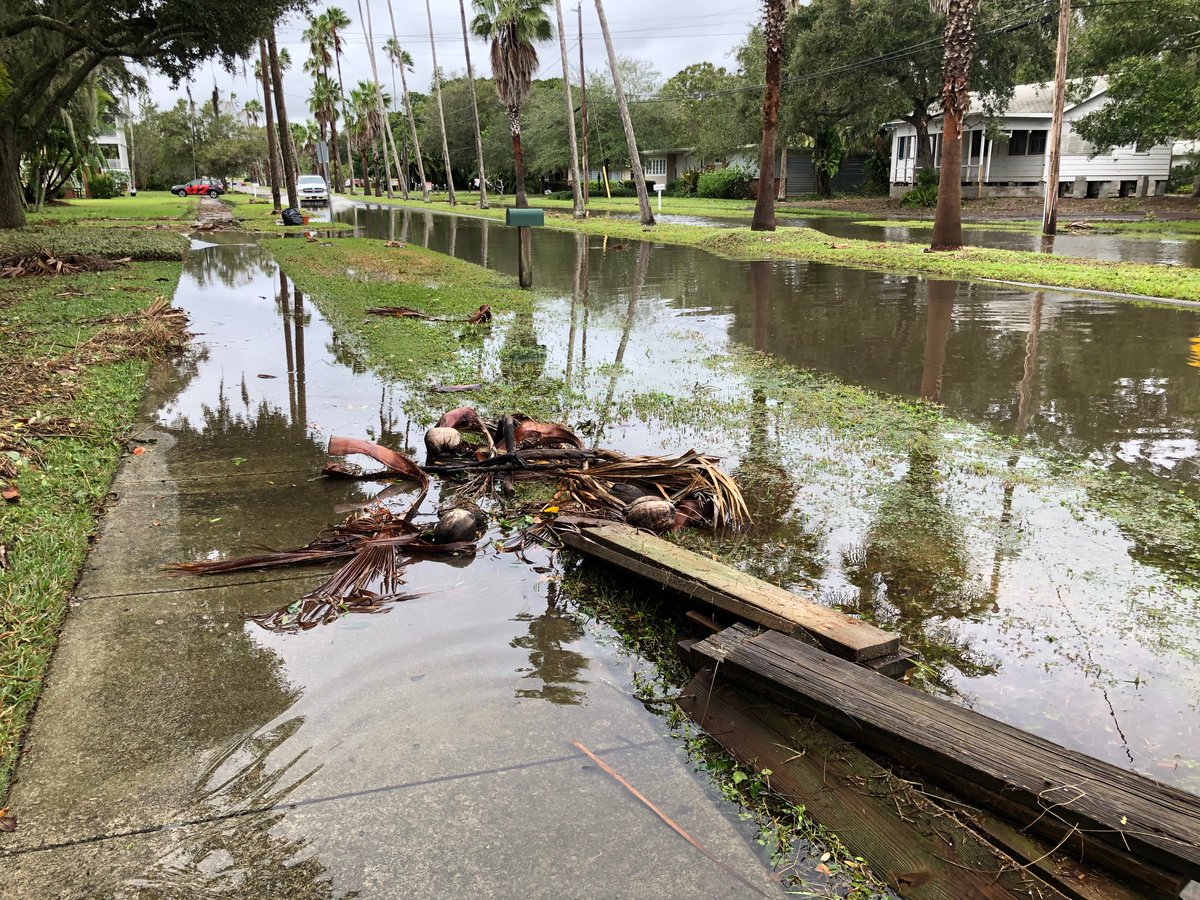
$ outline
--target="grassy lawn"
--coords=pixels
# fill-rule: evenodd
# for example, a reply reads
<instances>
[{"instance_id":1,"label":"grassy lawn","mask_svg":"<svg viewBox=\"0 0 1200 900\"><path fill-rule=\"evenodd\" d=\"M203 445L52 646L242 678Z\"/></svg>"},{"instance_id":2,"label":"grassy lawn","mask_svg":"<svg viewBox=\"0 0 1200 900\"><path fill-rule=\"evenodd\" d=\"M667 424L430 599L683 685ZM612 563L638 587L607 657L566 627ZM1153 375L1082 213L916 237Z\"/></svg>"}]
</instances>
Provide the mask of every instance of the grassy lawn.
<instances>
[{"instance_id":1,"label":"grassy lawn","mask_svg":"<svg viewBox=\"0 0 1200 900\"><path fill-rule=\"evenodd\" d=\"M1057 234L1115 234L1124 236L1151 239L1173 238L1178 239L1200 239L1200 221L1188 220L1168 220L1148 219L1140 221L1120 221L1101 219L1060 219ZM963 229L1014 232L1037 234L1041 233L1042 225L1041 220L967 220L962 223ZM863 219L857 223L865 226L933 229L933 219ZM1070 221L1086 221L1093 227L1086 229L1070 229Z\"/></svg>"},{"instance_id":2,"label":"grassy lawn","mask_svg":"<svg viewBox=\"0 0 1200 900\"><path fill-rule=\"evenodd\" d=\"M27 220L30 225L86 224L96 222L129 226L159 224L180 228L195 221L198 205L198 197L177 197L166 191L140 191L136 197L125 195L105 200L79 199L56 202L47 206L39 213L28 213Z\"/></svg>"},{"instance_id":3,"label":"grassy lawn","mask_svg":"<svg viewBox=\"0 0 1200 900\"><path fill-rule=\"evenodd\" d=\"M140 315L159 298L171 298L183 264L177 261L137 263L106 272L59 277L37 277L0 281L0 374L6 389L0 396L0 480L17 486L20 500L0 504L0 546L8 563L0 566L0 756L0 798L6 792L21 735L41 689L43 677L74 585L123 448L123 440L138 409L151 360L179 337L166 317Z\"/></svg>"},{"instance_id":4,"label":"grassy lawn","mask_svg":"<svg viewBox=\"0 0 1200 900\"><path fill-rule=\"evenodd\" d=\"M71 255L93 255L114 258L128 257L140 261L180 259L188 246L188 240L180 234L170 230L149 230L108 225L96 219L94 224L44 225L31 225L26 228L0 231L0 259L31 255L44 251L60 258Z\"/></svg>"}]
</instances>

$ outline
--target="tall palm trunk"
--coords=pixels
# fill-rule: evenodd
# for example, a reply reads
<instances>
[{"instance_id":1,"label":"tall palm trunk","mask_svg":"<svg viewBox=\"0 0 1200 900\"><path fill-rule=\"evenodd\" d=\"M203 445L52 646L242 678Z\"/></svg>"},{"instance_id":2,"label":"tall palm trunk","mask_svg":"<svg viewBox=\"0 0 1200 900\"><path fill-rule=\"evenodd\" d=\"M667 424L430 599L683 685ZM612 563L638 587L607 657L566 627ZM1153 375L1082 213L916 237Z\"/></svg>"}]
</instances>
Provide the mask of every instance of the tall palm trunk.
<instances>
[{"instance_id":1,"label":"tall palm trunk","mask_svg":"<svg viewBox=\"0 0 1200 900\"><path fill-rule=\"evenodd\" d=\"M652 226L656 223L650 206L642 166L625 95L620 80L616 58L603 6L602 0L595 0L596 7L605 43L616 96L627 142L631 168L638 196L642 225Z\"/></svg>"},{"instance_id":2,"label":"tall palm trunk","mask_svg":"<svg viewBox=\"0 0 1200 900\"><path fill-rule=\"evenodd\" d=\"M514 157L515 193L515 207L520 208L528 208L528 203L525 185L525 171L521 132L520 109L516 107L508 107L508 112Z\"/></svg>"},{"instance_id":3,"label":"tall palm trunk","mask_svg":"<svg viewBox=\"0 0 1200 900\"><path fill-rule=\"evenodd\" d=\"M337 111L331 100L329 106L326 110L326 116L328 120L331 145L329 155L332 165L332 179L334 183L328 186L330 193L334 192L335 188L340 191L343 184L338 136L336 124ZM328 69L327 65L323 65L326 81L329 82Z\"/></svg>"},{"instance_id":4,"label":"tall palm trunk","mask_svg":"<svg viewBox=\"0 0 1200 900\"><path fill-rule=\"evenodd\" d=\"M573 207L573 215L577 220L586 216L581 190L577 138L568 62L566 40L560 0L555 0L555 5L561 56L570 152L571 153L570 166L572 181Z\"/></svg>"},{"instance_id":5,"label":"tall palm trunk","mask_svg":"<svg viewBox=\"0 0 1200 900\"><path fill-rule=\"evenodd\" d=\"M755 231L772 231L776 230L774 179L781 73L786 12L784 0L765 0L765 20L764 35L766 46L766 72L762 116L763 124L759 171L759 180L755 208L750 228Z\"/></svg>"},{"instance_id":6,"label":"tall palm trunk","mask_svg":"<svg viewBox=\"0 0 1200 900\"><path fill-rule=\"evenodd\" d=\"M289 121L287 116L282 77L274 29L273 27L267 36L267 44L273 89L273 96L275 101L285 184L289 207L298 209L300 205L297 188L297 162L291 138Z\"/></svg>"},{"instance_id":7,"label":"tall palm trunk","mask_svg":"<svg viewBox=\"0 0 1200 900\"><path fill-rule=\"evenodd\" d=\"M441 133L444 165L445 169L449 204L453 206L457 203L453 183L453 178L445 124L442 97L440 72L438 67L432 22L430 2L426 0L427 15L429 28L435 95Z\"/></svg>"},{"instance_id":8,"label":"tall palm trunk","mask_svg":"<svg viewBox=\"0 0 1200 900\"><path fill-rule=\"evenodd\" d=\"M267 134L270 182L273 206L273 213L278 214L281 210L281 195L282 161L280 157L279 141L275 126L273 91L271 85L271 75L266 40L260 37L259 41L260 59L260 73L264 98L265 118L265 126Z\"/></svg>"},{"instance_id":9,"label":"tall palm trunk","mask_svg":"<svg viewBox=\"0 0 1200 900\"><path fill-rule=\"evenodd\" d=\"M943 117L943 142L938 197L931 246L932 251L955 251L962 249L961 206L961 159L963 124L969 105L969 75L974 52L974 29L978 0L930 0L934 9L945 13L942 101Z\"/></svg>"},{"instance_id":10,"label":"tall palm trunk","mask_svg":"<svg viewBox=\"0 0 1200 900\"><path fill-rule=\"evenodd\" d=\"M401 60L398 65L400 71L402 96L406 114L409 123L418 173L421 182L422 200L427 203L431 201L428 185L423 166L422 154L417 133L417 129L407 86L404 64ZM392 36L395 46L399 46L391 0L387 0Z\"/></svg>"},{"instance_id":11,"label":"tall palm trunk","mask_svg":"<svg viewBox=\"0 0 1200 900\"><path fill-rule=\"evenodd\" d=\"M387 154L387 115L380 83L374 50L373 31L370 15L370 5L368 0L366 18L363 17L363 7L362 0L358 0L358 7L364 30L364 37L367 42L376 98L377 109L384 132L382 136L384 165L387 179L387 195L390 200L394 197L391 182L391 166Z\"/></svg>"},{"instance_id":12,"label":"tall palm trunk","mask_svg":"<svg viewBox=\"0 0 1200 900\"><path fill-rule=\"evenodd\" d=\"M487 196L486 180L481 132L474 76L469 47L468 31L464 0L459 0L468 81L470 89L470 93L476 149L479 186L479 197L478 204L479 208L485 209L489 207Z\"/></svg>"},{"instance_id":13,"label":"tall palm trunk","mask_svg":"<svg viewBox=\"0 0 1200 900\"><path fill-rule=\"evenodd\" d=\"M338 78L339 93L343 120L349 123L346 98L344 90L344 84L340 62L341 51L339 51L335 35L335 59ZM349 192L352 196L356 193L355 184L355 172L353 158L353 152L349 135L347 133L346 159L349 181Z\"/></svg>"}]
</instances>

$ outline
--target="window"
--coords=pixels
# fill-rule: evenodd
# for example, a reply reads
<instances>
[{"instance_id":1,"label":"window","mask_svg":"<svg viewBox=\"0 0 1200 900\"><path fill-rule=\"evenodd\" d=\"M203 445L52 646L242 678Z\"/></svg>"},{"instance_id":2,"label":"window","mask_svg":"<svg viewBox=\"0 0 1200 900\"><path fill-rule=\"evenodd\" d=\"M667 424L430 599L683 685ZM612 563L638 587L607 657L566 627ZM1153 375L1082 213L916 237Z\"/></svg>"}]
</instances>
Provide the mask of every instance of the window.
<instances>
[{"instance_id":1,"label":"window","mask_svg":"<svg viewBox=\"0 0 1200 900\"><path fill-rule=\"evenodd\" d=\"M898 160L905 160L911 157L910 151L913 139L911 136L903 136L898 138L897 145L897 151L896 155Z\"/></svg>"},{"instance_id":2,"label":"window","mask_svg":"<svg viewBox=\"0 0 1200 900\"><path fill-rule=\"evenodd\" d=\"M644 174L658 176L666 176L667 161L665 157L652 157L645 161L644 170Z\"/></svg>"},{"instance_id":3,"label":"window","mask_svg":"<svg viewBox=\"0 0 1200 900\"><path fill-rule=\"evenodd\" d=\"M118 160L120 157L118 144L99 144L98 149L103 158L107 160Z\"/></svg>"},{"instance_id":4,"label":"window","mask_svg":"<svg viewBox=\"0 0 1200 900\"><path fill-rule=\"evenodd\" d=\"M1014 130L1009 140L1008 151L1009 156L1028 156L1045 155L1048 131L1044 130Z\"/></svg>"},{"instance_id":5,"label":"window","mask_svg":"<svg viewBox=\"0 0 1200 900\"><path fill-rule=\"evenodd\" d=\"M972 131L970 134L970 148L968 154L968 158L981 158L983 146L983 139L984 133L981 131Z\"/></svg>"}]
</instances>

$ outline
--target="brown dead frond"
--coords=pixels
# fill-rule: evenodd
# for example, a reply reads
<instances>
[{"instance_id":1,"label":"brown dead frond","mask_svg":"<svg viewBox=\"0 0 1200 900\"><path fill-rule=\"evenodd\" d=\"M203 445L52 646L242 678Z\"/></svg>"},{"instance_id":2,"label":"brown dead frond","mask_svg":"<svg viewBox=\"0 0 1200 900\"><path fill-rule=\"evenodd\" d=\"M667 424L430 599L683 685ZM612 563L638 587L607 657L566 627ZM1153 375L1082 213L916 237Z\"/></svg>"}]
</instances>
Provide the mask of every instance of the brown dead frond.
<instances>
[{"instance_id":1,"label":"brown dead frond","mask_svg":"<svg viewBox=\"0 0 1200 900\"><path fill-rule=\"evenodd\" d=\"M94 362L131 358L155 359L180 350L186 345L188 317L185 311L171 307L166 298L160 295L145 309L130 315L102 320L110 326L101 330L78 347L76 352L91 355Z\"/></svg>"},{"instance_id":2,"label":"brown dead frond","mask_svg":"<svg viewBox=\"0 0 1200 900\"><path fill-rule=\"evenodd\" d=\"M128 257L115 259L105 257L69 254L59 258L45 248L37 252L7 257L0 260L0 278L13 278L43 276L60 276L91 272L107 271L125 266L132 260Z\"/></svg>"}]
</instances>

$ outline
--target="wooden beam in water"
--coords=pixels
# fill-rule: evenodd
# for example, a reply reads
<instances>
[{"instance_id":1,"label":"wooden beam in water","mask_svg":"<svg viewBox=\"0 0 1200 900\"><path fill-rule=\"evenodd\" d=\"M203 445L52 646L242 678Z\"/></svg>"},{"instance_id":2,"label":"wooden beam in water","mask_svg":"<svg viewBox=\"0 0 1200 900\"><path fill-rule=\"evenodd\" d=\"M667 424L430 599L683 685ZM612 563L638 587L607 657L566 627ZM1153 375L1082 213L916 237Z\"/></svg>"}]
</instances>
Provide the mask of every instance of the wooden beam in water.
<instances>
[{"instance_id":1,"label":"wooden beam in water","mask_svg":"<svg viewBox=\"0 0 1200 900\"><path fill-rule=\"evenodd\" d=\"M655 536L624 525L612 524L561 533L562 541L571 548L658 583L665 588L763 626L818 645L832 653L861 664L900 653L899 637L858 619L805 598Z\"/></svg>"},{"instance_id":2,"label":"wooden beam in water","mask_svg":"<svg viewBox=\"0 0 1200 900\"><path fill-rule=\"evenodd\" d=\"M1189 879L1200 877L1200 797L1113 766L891 680L774 632L756 634L739 625L697 643L692 651L720 668L721 675L751 688L762 690L813 716L825 726L861 746L869 746L1011 820L1020 830L1044 837L1054 845L1086 854L1083 858L1144 880L1158 893L1177 896Z\"/></svg>"},{"instance_id":3,"label":"wooden beam in water","mask_svg":"<svg viewBox=\"0 0 1200 900\"><path fill-rule=\"evenodd\" d=\"M1130 888L1027 839L1015 859L980 834L964 816L939 803L812 720L795 721L759 695L737 688L705 669L684 688L677 704L715 740L747 766L771 770L770 787L793 803L802 804L812 820L834 832L853 853L867 860L873 872L903 897L918 900L961 900L965 898L1037 898L1041 900L1147 900L1143 890Z\"/></svg>"}]
</instances>

